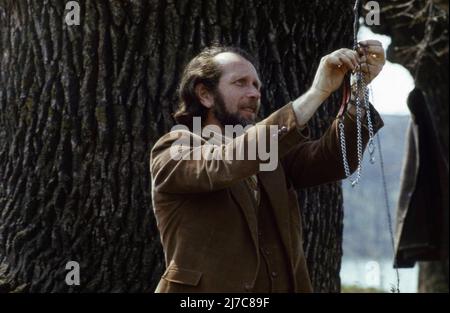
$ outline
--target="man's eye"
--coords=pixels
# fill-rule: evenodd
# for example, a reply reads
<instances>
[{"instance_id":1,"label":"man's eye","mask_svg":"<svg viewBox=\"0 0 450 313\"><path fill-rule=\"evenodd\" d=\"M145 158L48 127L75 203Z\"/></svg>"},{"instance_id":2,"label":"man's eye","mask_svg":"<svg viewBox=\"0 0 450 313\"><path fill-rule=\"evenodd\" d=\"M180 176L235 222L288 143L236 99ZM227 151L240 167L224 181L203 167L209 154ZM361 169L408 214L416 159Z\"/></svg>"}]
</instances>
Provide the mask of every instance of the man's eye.
<instances>
[{"instance_id":1,"label":"man's eye","mask_svg":"<svg viewBox=\"0 0 450 313\"><path fill-rule=\"evenodd\" d=\"M241 80L237 80L239 81L235 81L235 84L239 86L244 86L245 85L245 81Z\"/></svg>"}]
</instances>

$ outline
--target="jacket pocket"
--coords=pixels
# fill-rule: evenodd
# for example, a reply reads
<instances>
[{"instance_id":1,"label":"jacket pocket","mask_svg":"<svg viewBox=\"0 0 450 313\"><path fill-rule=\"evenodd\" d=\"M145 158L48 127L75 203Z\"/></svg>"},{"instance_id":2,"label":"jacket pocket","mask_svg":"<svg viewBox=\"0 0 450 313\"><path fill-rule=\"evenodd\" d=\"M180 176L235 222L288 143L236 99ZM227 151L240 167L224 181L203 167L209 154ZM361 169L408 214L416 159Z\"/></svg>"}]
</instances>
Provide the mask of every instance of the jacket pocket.
<instances>
[{"instance_id":1,"label":"jacket pocket","mask_svg":"<svg viewBox=\"0 0 450 313\"><path fill-rule=\"evenodd\" d=\"M199 283L203 273L202 272L190 270L178 267L172 263L168 267L165 272L162 276L162 278L170 282L192 286L197 286Z\"/></svg>"}]
</instances>

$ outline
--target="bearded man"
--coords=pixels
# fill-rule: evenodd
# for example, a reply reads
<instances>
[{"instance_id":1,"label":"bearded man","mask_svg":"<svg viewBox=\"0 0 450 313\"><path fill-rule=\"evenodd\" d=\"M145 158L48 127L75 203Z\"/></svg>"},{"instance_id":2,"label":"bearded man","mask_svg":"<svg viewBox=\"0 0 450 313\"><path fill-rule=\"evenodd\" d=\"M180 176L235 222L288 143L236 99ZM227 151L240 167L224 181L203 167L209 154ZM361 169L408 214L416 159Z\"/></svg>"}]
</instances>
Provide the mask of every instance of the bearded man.
<instances>
[{"instance_id":1,"label":"bearded man","mask_svg":"<svg viewBox=\"0 0 450 313\"><path fill-rule=\"evenodd\" d=\"M359 44L365 52L342 48L322 58L310 89L297 99L287 104L264 119L257 122L262 86L255 64L247 53L240 49L231 47L208 47L188 63L179 87L180 105L174 116L178 124L184 125L185 129L178 128L161 137L151 151L150 163L153 207L165 255L166 269L155 292L312 292L302 244L302 221L295 189L332 182L345 178L339 139L338 118L319 140L310 140L307 123L325 100L340 87L349 71L362 71L367 84L377 76L385 63L384 51L379 41L366 41ZM352 172L357 168L355 106L351 101L346 112L342 114L347 142L347 157ZM267 138L276 140L275 148L270 146L278 159L273 170L262 170L263 157L256 152L256 157L226 158L237 154L238 150L267 145ZM222 133L226 126L247 126L245 132L237 136L227 136ZM375 109L370 106L375 132L384 124ZM368 128L363 124L363 146L368 142ZM201 136L214 133L219 140L208 140ZM194 132L196 118L200 123L201 133ZM275 135L270 131L274 126L278 130Z\"/></svg>"}]
</instances>

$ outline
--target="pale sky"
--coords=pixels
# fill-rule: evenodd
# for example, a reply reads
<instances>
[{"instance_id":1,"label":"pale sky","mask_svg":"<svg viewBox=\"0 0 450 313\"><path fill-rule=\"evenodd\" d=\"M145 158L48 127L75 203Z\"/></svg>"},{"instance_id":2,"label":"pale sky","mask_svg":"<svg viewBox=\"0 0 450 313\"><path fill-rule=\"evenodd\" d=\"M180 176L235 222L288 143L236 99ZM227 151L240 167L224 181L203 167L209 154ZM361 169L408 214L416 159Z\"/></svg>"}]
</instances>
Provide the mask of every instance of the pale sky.
<instances>
[{"instance_id":1,"label":"pale sky","mask_svg":"<svg viewBox=\"0 0 450 313\"><path fill-rule=\"evenodd\" d=\"M410 113L406 103L407 97L410 92L414 87L414 81L410 73L401 65L387 61L382 71L371 83L372 89L372 102L377 110L382 114L410 115ZM373 33L369 28L362 26L358 34L358 41L372 39L378 40L382 43L385 50L387 49L391 42L391 38L390 37Z\"/></svg>"}]
</instances>

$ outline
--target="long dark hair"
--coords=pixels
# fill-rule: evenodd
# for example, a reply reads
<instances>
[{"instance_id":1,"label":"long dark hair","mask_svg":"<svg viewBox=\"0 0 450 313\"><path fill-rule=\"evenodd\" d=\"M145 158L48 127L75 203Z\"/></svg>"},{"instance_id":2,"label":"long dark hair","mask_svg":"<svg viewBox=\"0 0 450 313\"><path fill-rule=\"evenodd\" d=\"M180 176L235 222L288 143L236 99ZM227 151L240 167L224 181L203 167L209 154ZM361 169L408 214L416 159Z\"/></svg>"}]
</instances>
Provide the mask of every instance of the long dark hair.
<instances>
[{"instance_id":1,"label":"long dark hair","mask_svg":"<svg viewBox=\"0 0 450 313\"><path fill-rule=\"evenodd\" d=\"M195 91L195 87L200 83L204 84L208 91L212 92L216 92L222 73L220 66L215 62L214 57L221 53L230 52L237 54L246 59L256 67L254 60L247 52L240 48L235 47L214 45L203 50L189 62L184 71L178 91L179 101L179 105L177 111L172 115L178 124L182 124L192 129L193 118L197 116L201 117L202 125L206 117L208 109L202 105Z\"/></svg>"}]
</instances>

